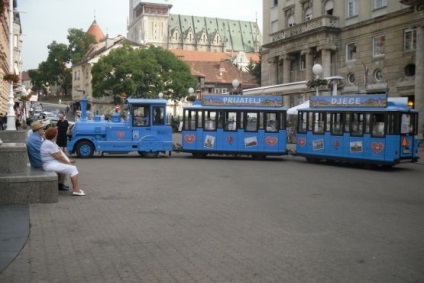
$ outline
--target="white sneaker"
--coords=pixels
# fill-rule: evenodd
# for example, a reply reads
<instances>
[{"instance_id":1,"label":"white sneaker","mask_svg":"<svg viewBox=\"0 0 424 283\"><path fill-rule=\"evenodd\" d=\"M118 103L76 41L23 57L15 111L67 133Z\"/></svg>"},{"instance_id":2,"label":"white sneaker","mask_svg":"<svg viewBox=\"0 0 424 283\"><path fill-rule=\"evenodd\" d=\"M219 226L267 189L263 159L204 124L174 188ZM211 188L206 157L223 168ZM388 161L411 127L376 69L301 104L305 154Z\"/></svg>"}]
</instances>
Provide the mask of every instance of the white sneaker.
<instances>
[{"instance_id":1,"label":"white sneaker","mask_svg":"<svg viewBox=\"0 0 424 283\"><path fill-rule=\"evenodd\" d=\"M75 191L71 194L74 196L86 196L85 192L82 190L78 191L80 192L75 192Z\"/></svg>"}]
</instances>

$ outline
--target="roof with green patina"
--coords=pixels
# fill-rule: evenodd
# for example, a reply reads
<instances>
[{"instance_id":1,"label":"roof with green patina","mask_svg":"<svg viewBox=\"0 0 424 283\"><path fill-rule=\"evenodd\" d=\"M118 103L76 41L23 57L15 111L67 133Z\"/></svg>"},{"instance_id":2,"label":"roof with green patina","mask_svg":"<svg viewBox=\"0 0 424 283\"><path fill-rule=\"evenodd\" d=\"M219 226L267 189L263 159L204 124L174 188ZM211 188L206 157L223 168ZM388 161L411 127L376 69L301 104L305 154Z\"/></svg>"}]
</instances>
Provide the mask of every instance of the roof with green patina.
<instances>
[{"instance_id":1,"label":"roof with green patina","mask_svg":"<svg viewBox=\"0 0 424 283\"><path fill-rule=\"evenodd\" d=\"M226 46L226 50L250 52L255 52L255 42L258 41L257 47L262 45L262 36L258 24L255 22L244 21L204 17L191 16L174 14L170 14L168 23L170 31L175 30L179 30L183 35L187 35L191 29L196 36L199 37L203 34L204 29L209 40L213 39L216 33L220 35ZM196 38L197 41L200 38Z\"/></svg>"}]
</instances>

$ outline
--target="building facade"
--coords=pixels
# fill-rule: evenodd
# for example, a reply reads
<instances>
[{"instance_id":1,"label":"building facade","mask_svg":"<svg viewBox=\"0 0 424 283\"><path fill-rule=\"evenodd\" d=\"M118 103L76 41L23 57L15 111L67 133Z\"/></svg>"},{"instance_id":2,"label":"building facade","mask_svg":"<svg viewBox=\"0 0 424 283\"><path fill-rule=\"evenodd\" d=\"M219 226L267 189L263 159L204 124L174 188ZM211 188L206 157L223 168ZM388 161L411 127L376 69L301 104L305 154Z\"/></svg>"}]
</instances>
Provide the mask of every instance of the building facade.
<instances>
[{"instance_id":1,"label":"building facade","mask_svg":"<svg viewBox=\"0 0 424 283\"><path fill-rule=\"evenodd\" d=\"M166 49L175 49L192 50L212 52L235 52L239 51L249 53L259 52L262 42L262 37L257 23L253 22L214 18L169 14L172 7L171 1L167 0L129 0L129 19L127 37L130 40L142 44L151 44L162 47Z\"/></svg>"},{"instance_id":2,"label":"building facade","mask_svg":"<svg viewBox=\"0 0 424 283\"><path fill-rule=\"evenodd\" d=\"M10 82L4 80L3 78L5 74L9 74L11 71L19 76L20 76L22 69L22 58L21 54L22 48L22 32L19 12L15 10L17 6L17 0L9 1L0 0L0 74L0 113L6 114L8 111L8 102L9 98ZM13 13L12 39L10 35L10 28L9 5L12 5ZM14 96L20 95L21 89L21 82L14 83ZM12 56L13 66L10 65L10 57ZM10 40L12 40L12 50L10 50Z\"/></svg>"},{"instance_id":3,"label":"building facade","mask_svg":"<svg viewBox=\"0 0 424 283\"><path fill-rule=\"evenodd\" d=\"M315 64L321 64L323 69L321 77L326 78L339 75L344 78L338 87L339 94L364 94L383 93L395 97L399 96L408 97L410 104L424 114L424 2L420 0L339 0L264 0L263 4L264 32L262 56L262 86L310 80L314 78L311 67ZM285 102L293 106L307 100L312 93L310 89L301 88L286 94ZM422 133L424 122L424 115L420 115L419 132ZM328 95L332 92L328 90L323 93Z\"/></svg>"}]
</instances>

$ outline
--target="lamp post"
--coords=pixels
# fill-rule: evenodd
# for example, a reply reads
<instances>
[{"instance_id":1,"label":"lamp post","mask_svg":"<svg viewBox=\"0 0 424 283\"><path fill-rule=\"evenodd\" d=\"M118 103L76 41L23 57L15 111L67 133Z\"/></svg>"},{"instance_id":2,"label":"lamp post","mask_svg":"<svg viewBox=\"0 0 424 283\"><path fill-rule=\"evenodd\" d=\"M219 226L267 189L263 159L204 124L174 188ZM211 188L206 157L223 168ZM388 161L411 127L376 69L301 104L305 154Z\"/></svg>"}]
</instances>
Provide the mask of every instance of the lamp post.
<instances>
[{"instance_id":1,"label":"lamp post","mask_svg":"<svg viewBox=\"0 0 424 283\"><path fill-rule=\"evenodd\" d=\"M16 118L15 113L13 108L14 104L13 86L13 82L11 81L10 80L9 85L8 105L7 122L7 131L16 130L16 126L15 121ZM13 25L14 21L13 16L13 1L9 1L9 73L12 74L14 73L13 46Z\"/></svg>"},{"instance_id":2,"label":"lamp post","mask_svg":"<svg viewBox=\"0 0 424 283\"><path fill-rule=\"evenodd\" d=\"M162 99L164 95L163 94L162 92L159 92L158 96L161 100Z\"/></svg>"},{"instance_id":3,"label":"lamp post","mask_svg":"<svg viewBox=\"0 0 424 283\"><path fill-rule=\"evenodd\" d=\"M315 79L319 79L320 77L321 72L322 74L323 69L321 65L319 64L314 64L312 68L312 72L314 73L315 77ZM319 86L316 86L316 96L319 96Z\"/></svg>"},{"instance_id":4,"label":"lamp post","mask_svg":"<svg viewBox=\"0 0 424 283\"><path fill-rule=\"evenodd\" d=\"M238 90L238 88L240 84L240 82L236 79L235 78L232 82L233 89L232 94L240 94Z\"/></svg>"}]
</instances>

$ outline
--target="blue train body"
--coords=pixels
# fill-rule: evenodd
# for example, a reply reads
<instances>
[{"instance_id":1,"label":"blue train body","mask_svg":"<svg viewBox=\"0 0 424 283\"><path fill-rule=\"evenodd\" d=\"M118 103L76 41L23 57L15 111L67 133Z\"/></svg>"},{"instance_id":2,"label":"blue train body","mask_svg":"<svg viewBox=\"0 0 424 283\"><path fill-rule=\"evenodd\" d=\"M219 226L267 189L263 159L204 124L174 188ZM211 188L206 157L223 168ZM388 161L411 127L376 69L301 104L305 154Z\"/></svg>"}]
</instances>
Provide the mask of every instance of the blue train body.
<instances>
[{"instance_id":1,"label":"blue train body","mask_svg":"<svg viewBox=\"0 0 424 283\"><path fill-rule=\"evenodd\" d=\"M86 114L87 101L85 99L81 100L81 119L77 120L71 131L67 147L69 153L76 153L79 158L88 158L92 157L95 151L103 153L127 153L136 151L141 155L145 157L157 157L160 152L172 151L172 129L166 122L166 100L156 99L126 99L126 112L129 116L123 119L118 112L113 114L111 120L106 120L97 115L91 120L87 119Z\"/></svg>"},{"instance_id":2,"label":"blue train body","mask_svg":"<svg viewBox=\"0 0 424 283\"><path fill-rule=\"evenodd\" d=\"M299 110L298 117L298 125L296 141L296 155L307 157L308 161L328 160L341 161L347 161L360 163L392 166L404 161L414 162L418 161L418 148L419 144L417 136L418 112L412 109L405 103L389 99L384 95L353 95L351 96L333 96L311 97L309 108Z\"/></svg>"},{"instance_id":3,"label":"blue train body","mask_svg":"<svg viewBox=\"0 0 424 283\"><path fill-rule=\"evenodd\" d=\"M244 155L249 155L258 158L263 158L269 155L282 155L287 154L287 149L286 142L287 138L286 127L286 109L283 105L282 96L231 96L212 95L208 96L203 96L202 101L197 101L191 106L184 108L182 138L182 151L191 153L195 156L199 157L203 157L209 154Z\"/></svg>"}]
</instances>

